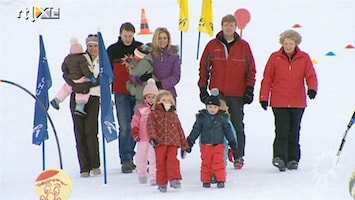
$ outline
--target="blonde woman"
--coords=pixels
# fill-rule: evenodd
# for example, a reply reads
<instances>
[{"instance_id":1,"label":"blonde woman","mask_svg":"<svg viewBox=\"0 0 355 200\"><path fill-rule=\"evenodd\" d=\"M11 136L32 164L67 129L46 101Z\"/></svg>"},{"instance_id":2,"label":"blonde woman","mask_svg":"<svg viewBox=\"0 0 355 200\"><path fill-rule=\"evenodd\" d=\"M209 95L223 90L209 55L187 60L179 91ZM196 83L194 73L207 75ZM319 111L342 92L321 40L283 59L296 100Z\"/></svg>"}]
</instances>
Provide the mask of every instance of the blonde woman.
<instances>
[{"instance_id":1,"label":"blonde woman","mask_svg":"<svg viewBox=\"0 0 355 200\"><path fill-rule=\"evenodd\" d=\"M178 46L172 45L171 43L172 41L170 32L164 27L161 27L156 29L153 35L152 44L152 49L151 53L146 56L143 60L141 60L133 70L132 75L135 76L140 76L140 81L145 82L150 78L154 78L159 89L163 89L167 90L171 92L176 101L177 93L175 87L180 81L181 71L181 66L180 59L178 53ZM152 67L155 71L153 72Z\"/></svg>"}]
</instances>

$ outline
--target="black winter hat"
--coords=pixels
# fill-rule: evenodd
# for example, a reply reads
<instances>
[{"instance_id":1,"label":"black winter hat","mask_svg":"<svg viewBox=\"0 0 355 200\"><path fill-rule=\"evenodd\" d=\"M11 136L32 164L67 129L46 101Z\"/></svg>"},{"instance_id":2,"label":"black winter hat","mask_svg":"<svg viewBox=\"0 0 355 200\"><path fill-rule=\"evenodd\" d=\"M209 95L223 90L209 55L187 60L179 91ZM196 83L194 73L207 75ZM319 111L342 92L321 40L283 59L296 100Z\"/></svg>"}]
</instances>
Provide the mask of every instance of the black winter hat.
<instances>
[{"instance_id":1,"label":"black winter hat","mask_svg":"<svg viewBox=\"0 0 355 200\"><path fill-rule=\"evenodd\" d=\"M207 105L213 105L220 106L220 100L218 96L219 95L219 91L218 88L214 88L210 90L211 94L206 100L205 103Z\"/></svg>"}]
</instances>

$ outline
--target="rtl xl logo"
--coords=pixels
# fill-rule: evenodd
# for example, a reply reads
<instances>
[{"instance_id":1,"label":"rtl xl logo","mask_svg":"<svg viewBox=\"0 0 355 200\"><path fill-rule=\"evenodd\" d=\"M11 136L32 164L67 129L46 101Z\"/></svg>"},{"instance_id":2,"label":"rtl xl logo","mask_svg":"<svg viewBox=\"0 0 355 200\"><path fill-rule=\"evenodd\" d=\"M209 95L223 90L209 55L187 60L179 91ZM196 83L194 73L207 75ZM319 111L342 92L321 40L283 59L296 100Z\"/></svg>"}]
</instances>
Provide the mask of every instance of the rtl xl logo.
<instances>
[{"instance_id":1,"label":"rtl xl logo","mask_svg":"<svg viewBox=\"0 0 355 200\"><path fill-rule=\"evenodd\" d=\"M23 18L27 20L32 20L30 21L35 22L36 19L59 19L60 17L60 8L52 7L47 7L43 8L37 7L33 6L35 7L22 9L17 10L17 18Z\"/></svg>"}]
</instances>

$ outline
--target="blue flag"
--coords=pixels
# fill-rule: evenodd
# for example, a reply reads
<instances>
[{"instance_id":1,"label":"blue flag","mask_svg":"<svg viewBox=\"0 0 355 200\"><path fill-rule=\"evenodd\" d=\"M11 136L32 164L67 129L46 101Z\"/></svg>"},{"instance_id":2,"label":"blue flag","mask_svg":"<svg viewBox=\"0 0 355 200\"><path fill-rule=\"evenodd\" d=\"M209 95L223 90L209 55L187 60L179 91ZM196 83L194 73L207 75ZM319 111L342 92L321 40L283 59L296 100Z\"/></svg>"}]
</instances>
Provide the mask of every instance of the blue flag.
<instances>
[{"instance_id":1,"label":"blue flag","mask_svg":"<svg viewBox=\"0 0 355 200\"><path fill-rule=\"evenodd\" d=\"M49 106L48 89L52 86L52 82L45 51L42 35L40 35L39 38L40 52L38 70L37 77L36 90L36 94L35 94L38 99L35 103L34 120L33 131L32 142L33 144L40 145L44 140L48 139L47 120L47 116L46 112Z\"/></svg>"},{"instance_id":2,"label":"blue flag","mask_svg":"<svg viewBox=\"0 0 355 200\"><path fill-rule=\"evenodd\" d=\"M101 124L103 135L107 142L114 141L117 137L117 131L114 119L113 112L113 107L111 99L111 89L110 87L114 79L114 77L111 65L102 37L101 32L98 32L99 46L99 52L100 74L100 80L101 102Z\"/></svg>"}]
</instances>

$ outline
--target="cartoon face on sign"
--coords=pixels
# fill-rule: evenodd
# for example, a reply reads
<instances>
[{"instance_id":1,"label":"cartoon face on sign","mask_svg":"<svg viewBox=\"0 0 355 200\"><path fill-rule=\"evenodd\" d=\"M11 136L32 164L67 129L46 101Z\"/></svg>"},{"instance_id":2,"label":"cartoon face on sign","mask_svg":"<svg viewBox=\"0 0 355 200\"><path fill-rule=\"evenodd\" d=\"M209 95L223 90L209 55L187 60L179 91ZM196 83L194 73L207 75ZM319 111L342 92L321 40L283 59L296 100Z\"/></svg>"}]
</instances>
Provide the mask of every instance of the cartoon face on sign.
<instances>
[{"instance_id":1,"label":"cartoon face on sign","mask_svg":"<svg viewBox=\"0 0 355 200\"><path fill-rule=\"evenodd\" d=\"M69 177L64 171L56 169L50 169L45 171L44 171L37 177L35 187L36 194L38 195L40 200L68 200L72 190L72 185L71 181Z\"/></svg>"}]
</instances>

